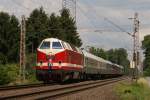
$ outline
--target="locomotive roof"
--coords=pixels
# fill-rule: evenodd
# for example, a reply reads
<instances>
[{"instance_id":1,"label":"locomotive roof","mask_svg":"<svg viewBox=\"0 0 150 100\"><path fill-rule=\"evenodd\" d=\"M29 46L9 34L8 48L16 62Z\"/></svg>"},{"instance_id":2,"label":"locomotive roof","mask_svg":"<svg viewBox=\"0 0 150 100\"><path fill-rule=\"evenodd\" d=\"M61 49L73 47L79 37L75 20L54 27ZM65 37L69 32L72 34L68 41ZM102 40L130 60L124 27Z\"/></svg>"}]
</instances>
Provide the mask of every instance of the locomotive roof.
<instances>
[{"instance_id":1,"label":"locomotive roof","mask_svg":"<svg viewBox=\"0 0 150 100\"><path fill-rule=\"evenodd\" d=\"M62 41L56 38L47 38L42 41Z\"/></svg>"}]
</instances>

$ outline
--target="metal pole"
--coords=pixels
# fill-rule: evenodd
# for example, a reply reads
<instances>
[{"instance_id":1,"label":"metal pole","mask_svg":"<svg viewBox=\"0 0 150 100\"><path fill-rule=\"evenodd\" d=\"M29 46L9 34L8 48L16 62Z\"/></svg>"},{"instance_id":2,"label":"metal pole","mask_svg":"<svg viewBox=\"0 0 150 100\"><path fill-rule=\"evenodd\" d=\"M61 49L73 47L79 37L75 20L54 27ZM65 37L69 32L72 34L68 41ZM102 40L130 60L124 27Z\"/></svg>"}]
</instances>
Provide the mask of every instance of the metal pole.
<instances>
[{"instance_id":1,"label":"metal pole","mask_svg":"<svg viewBox=\"0 0 150 100\"><path fill-rule=\"evenodd\" d=\"M25 65L26 67L25 63L26 61L25 62L26 57L25 52L25 40L26 26L25 28L26 24L25 21L25 17L23 14L21 22L21 27L20 40L20 77L21 81L24 81L25 79Z\"/></svg>"},{"instance_id":2,"label":"metal pole","mask_svg":"<svg viewBox=\"0 0 150 100\"><path fill-rule=\"evenodd\" d=\"M62 0L62 9L69 9L70 11L71 16L74 18L76 24L76 0Z\"/></svg>"},{"instance_id":3,"label":"metal pole","mask_svg":"<svg viewBox=\"0 0 150 100\"><path fill-rule=\"evenodd\" d=\"M21 29L20 36L20 72L19 70L20 74L20 81L22 81L22 20L21 22L20 31Z\"/></svg>"},{"instance_id":4,"label":"metal pole","mask_svg":"<svg viewBox=\"0 0 150 100\"><path fill-rule=\"evenodd\" d=\"M23 55L24 59L23 64L23 80L25 80L26 76L25 78L26 74L25 76L26 70L25 72L26 66L26 51L25 53L26 49L25 46L26 48L25 42L26 28L25 16L24 15L22 16L23 22Z\"/></svg>"},{"instance_id":5,"label":"metal pole","mask_svg":"<svg viewBox=\"0 0 150 100\"><path fill-rule=\"evenodd\" d=\"M134 38L133 36L134 40L134 55L133 53L134 59L133 59L135 63L135 72L136 82L139 75L139 74L140 66L141 68L139 61L140 63L139 58L139 48L140 50L139 41L139 24L138 13L135 13L134 18Z\"/></svg>"}]
</instances>

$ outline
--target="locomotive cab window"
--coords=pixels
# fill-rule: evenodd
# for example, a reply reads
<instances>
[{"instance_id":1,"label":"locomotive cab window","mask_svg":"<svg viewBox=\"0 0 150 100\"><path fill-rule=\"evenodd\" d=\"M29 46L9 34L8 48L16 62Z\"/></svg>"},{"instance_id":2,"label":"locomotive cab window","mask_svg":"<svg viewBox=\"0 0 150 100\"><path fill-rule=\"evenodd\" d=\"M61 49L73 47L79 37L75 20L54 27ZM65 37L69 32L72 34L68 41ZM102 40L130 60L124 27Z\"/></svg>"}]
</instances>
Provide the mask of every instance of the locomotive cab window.
<instances>
[{"instance_id":1,"label":"locomotive cab window","mask_svg":"<svg viewBox=\"0 0 150 100\"><path fill-rule=\"evenodd\" d=\"M44 41L40 47L40 49L50 49L50 42L46 41Z\"/></svg>"},{"instance_id":2,"label":"locomotive cab window","mask_svg":"<svg viewBox=\"0 0 150 100\"><path fill-rule=\"evenodd\" d=\"M53 42L52 47L52 49L62 49L62 47L60 43L61 42Z\"/></svg>"}]
</instances>

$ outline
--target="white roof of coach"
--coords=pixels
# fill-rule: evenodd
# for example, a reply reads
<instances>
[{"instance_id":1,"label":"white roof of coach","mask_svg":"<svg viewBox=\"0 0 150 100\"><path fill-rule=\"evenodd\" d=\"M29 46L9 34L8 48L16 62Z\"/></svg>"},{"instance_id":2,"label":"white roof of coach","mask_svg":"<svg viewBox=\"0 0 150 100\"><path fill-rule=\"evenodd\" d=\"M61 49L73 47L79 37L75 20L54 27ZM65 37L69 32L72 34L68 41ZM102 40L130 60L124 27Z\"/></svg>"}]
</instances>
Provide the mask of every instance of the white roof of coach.
<instances>
[{"instance_id":1,"label":"white roof of coach","mask_svg":"<svg viewBox=\"0 0 150 100\"><path fill-rule=\"evenodd\" d=\"M113 65L113 63L107 60L104 61L107 63Z\"/></svg>"},{"instance_id":2,"label":"white roof of coach","mask_svg":"<svg viewBox=\"0 0 150 100\"><path fill-rule=\"evenodd\" d=\"M84 50L82 50L83 53L85 57L91 58L101 62L103 62L111 64L111 62L107 61L102 58L96 56Z\"/></svg>"},{"instance_id":3,"label":"white roof of coach","mask_svg":"<svg viewBox=\"0 0 150 100\"><path fill-rule=\"evenodd\" d=\"M113 64L117 67L123 69L123 66L117 64Z\"/></svg>"},{"instance_id":4,"label":"white roof of coach","mask_svg":"<svg viewBox=\"0 0 150 100\"><path fill-rule=\"evenodd\" d=\"M122 69L124 68L124 67L120 65L117 66Z\"/></svg>"}]
</instances>

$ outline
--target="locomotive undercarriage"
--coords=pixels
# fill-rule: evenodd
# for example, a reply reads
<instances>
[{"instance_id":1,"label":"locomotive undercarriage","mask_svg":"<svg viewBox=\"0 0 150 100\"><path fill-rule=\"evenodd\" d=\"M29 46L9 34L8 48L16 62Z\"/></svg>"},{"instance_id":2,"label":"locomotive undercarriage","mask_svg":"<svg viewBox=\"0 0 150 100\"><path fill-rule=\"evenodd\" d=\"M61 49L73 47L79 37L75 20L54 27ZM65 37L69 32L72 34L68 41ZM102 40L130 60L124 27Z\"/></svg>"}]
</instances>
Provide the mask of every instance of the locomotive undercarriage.
<instances>
[{"instance_id":1,"label":"locomotive undercarriage","mask_svg":"<svg viewBox=\"0 0 150 100\"><path fill-rule=\"evenodd\" d=\"M50 70L52 71L44 70L36 70L36 76L39 81L42 81L46 83L52 81L59 82L63 82L70 79L80 79L80 75L78 74L81 72L75 71L77 72L72 71L58 70Z\"/></svg>"},{"instance_id":2,"label":"locomotive undercarriage","mask_svg":"<svg viewBox=\"0 0 150 100\"><path fill-rule=\"evenodd\" d=\"M44 70L36 70L36 76L39 81L44 81L42 82L47 83L51 81L60 82L66 82L64 81L74 79L81 80L93 80L102 79L115 77L122 76L118 74L119 75L113 74L115 75L111 74L99 74L101 73L94 74L90 74L83 72L85 73L77 71L76 72L74 71L56 70L50 70L52 71Z\"/></svg>"}]
</instances>

